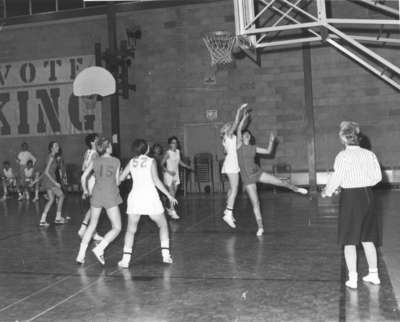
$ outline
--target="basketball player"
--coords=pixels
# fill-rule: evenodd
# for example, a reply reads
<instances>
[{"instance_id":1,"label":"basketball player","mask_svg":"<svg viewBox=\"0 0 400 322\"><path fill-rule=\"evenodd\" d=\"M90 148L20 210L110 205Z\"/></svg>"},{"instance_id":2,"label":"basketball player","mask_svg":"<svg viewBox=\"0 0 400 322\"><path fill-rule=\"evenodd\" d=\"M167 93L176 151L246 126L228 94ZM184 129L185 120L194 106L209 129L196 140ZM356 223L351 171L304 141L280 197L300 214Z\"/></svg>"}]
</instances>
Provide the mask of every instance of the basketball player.
<instances>
[{"instance_id":1,"label":"basketball player","mask_svg":"<svg viewBox=\"0 0 400 322\"><path fill-rule=\"evenodd\" d=\"M45 205L40 221L39 225L43 227L48 227L49 225L46 220L48 213L57 196L57 210L54 224L65 224L66 221L61 215L62 208L64 200L64 194L61 188L61 186L57 181L55 175L57 165L56 162L56 156L58 153L60 148L58 142L52 141L48 145L49 154L44 172L42 178L42 185L47 192L48 200Z\"/></svg>"},{"instance_id":2,"label":"basketball player","mask_svg":"<svg viewBox=\"0 0 400 322\"><path fill-rule=\"evenodd\" d=\"M132 143L133 157L125 168L120 177L121 182L130 174L132 179L132 188L127 201L128 224L126 233L122 260L117 264L123 268L128 268L131 259L135 233L136 233L138 223L142 215L148 215L150 219L156 223L159 228L162 258L164 263L172 263L169 247L169 239L167 222L164 213L164 208L162 204L156 188L166 195L172 207L178 202L171 193L169 193L160 180L157 173L157 165L154 159L147 156L150 147L144 139L137 139Z\"/></svg>"},{"instance_id":3,"label":"basketball player","mask_svg":"<svg viewBox=\"0 0 400 322\"><path fill-rule=\"evenodd\" d=\"M270 154L272 150L275 139L274 133L270 135L269 144L267 149L250 144L252 137L252 135L249 130L243 130L246 123L249 117L250 112L246 110L239 124L237 132L237 153L240 170L241 179L246 191L248 194L253 207L253 211L255 216L258 228L256 235L259 236L263 236L264 231L259 199L257 189L257 182L262 183L285 187L295 192L302 194L306 194L309 192L306 189L298 187L292 184L284 182L262 170L255 162L255 158L256 154Z\"/></svg>"},{"instance_id":4,"label":"basketball player","mask_svg":"<svg viewBox=\"0 0 400 322\"><path fill-rule=\"evenodd\" d=\"M192 171L192 168L181 160L180 152L179 147L179 142L177 137L173 136L168 138L168 142L169 148L166 152L162 161L162 163L164 166L164 183L167 187L170 194L175 198L178 187L180 183L179 172L179 167L180 165ZM168 215L173 219L180 219L175 209L173 204L170 204L167 210Z\"/></svg>"},{"instance_id":5,"label":"basketball player","mask_svg":"<svg viewBox=\"0 0 400 322\"><path fill-rule=\"evenodd\" d=\"M89 243L96 229L102 209L104 208L111 223L112 228L106 234L101 241L92 251L100 263L103 265L105 264L104 255L104 251L109 244L119 235L121 228L121 219L119 205L122 201L119 191L119 179L120 161L116 158L111 156L112 150L112 144L107 138L101 138L96 143L96 150L100 157L93 160L85 170L81 178L82 187L85 195L89 195L88 178L93 169L95 178L96 178L90 201L91 205L91 214L89 224L83 236L76 262L80 264L84 263L86 251Z\"/></svg>"},{"instance_id":6,"label":"basketball player","mask_svg":"<svg viewBox=\"0 0 400 322\"><path fill-rule=\"evenodd\" d=\"M233 216L233 212L235 200L238 192L239 180L239 174L240 170L237 157L237 139L235 133L240 120L241 112L247 107L247 103L241 105L237 111L236 116L234 122L229 122L223 125L221 129L222 142L226 154L222 169L221 170L222 174L226 174L230 186L227 195L227 201L226 208L224 212L223 220L232 228L236 228L235 221Z\"/></svg>"},{"instance_id":7,"label":"basketball player","mask_svg":"<svg viewBox=\"0 0 400 322\"><path fill-rule=\"evenodd\" d=\"M93 133L86 135L85 142L88 148L84 155L84 158L82 166L82 174L86 170L93 161L95 159L99 156L96 150L96 144L98 140L98 134ZM85 215L80 228L77 234L82 238L90 221L91 211L90 206ZM89 176L87 180L88 192L88 196L83 193L82 198L85 199L88 197L90 198L95 182L95 177L92 171ZM92 238L96 241L101 241L102 237L96 232L95 232Z\"/></svg>"}]
</instances>

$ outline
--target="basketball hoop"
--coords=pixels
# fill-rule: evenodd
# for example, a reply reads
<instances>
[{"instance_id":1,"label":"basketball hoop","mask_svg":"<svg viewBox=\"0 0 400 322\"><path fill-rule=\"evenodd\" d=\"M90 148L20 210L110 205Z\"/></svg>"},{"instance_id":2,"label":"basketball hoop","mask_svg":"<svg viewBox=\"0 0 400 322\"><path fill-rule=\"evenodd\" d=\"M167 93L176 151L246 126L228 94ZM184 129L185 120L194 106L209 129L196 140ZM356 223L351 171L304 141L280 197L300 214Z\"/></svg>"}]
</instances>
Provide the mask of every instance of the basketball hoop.
<instances>
[{"instance_id":1,"label":"basketball hoop","mask_svg":"<svg viewBox=\"0 0 400 322\"><path fill-rule=\"evenodd\" d=\"M94 94L92 95L88 95L82 96L80 97L83 102L84 103L87 110L91 111L95 109L96 108L97 96L99 95Z\"/></svg>"},{"instance_id":2,"label":"basketball hoop","mask_svg":"<svg viewBox=\"0 0 400 322\"><path fill-rule=\"evenodd\" d=\"M232 64L233 61L232 56L232 49L235 43L236 39L230 32L222 31L216 31L205 34L203 40L210 54L211 60L211 66L215 66L219 67Z\"/></svg>"}]
</instances>

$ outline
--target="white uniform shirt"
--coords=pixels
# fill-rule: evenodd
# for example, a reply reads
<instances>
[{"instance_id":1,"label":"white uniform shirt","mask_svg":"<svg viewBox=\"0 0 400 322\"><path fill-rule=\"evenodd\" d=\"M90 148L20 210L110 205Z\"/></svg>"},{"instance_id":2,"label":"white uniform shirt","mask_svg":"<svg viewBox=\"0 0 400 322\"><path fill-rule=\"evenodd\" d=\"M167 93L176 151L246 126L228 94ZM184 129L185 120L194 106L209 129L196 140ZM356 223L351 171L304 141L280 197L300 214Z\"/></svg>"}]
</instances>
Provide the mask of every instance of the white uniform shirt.
<instances>
[{"instance_id":1,"label":"white uniform shirt","mask_svg":"<svg viewBox=\"0 0 400 322\"><path fill-rule=\"evenodd\" d=\"M168 171L172 171L176 173L177 174L179 170L180 154L180 152L177 148L175 151L169 150L167 151L168 157L166 161L166 167Z\"/></svg>"},{"instance_id":2,"label":"white uniform shirt","mask_svg":"<svg viewBox=\"0 0 400 322\"><path fill-rule=\"evenodd\" d=\"M3 173L5 178L8 179L12 179L16 176L14 176L12 168L11 167L7 169L3 168Z\"/></svg>"},{"instance_id":3,"label":"white uniform shirt","mask_svg":"<svg viewBox=\"0 0 400 322\"><path fill-rule=\"evenodd\" d=\"M233 136L229 137L226 134L223 139L222 143L224 147L226 154L221 173L239 173L240 171L237 154L237 140L236 135L231 135Z\"/></svg>"},{"instance_id":4,"label":"white uniform shirt","mask_svg":"<svg viewBox=\"0 0 400 322\"><path fill-rule=\"evenodd\" d=\"M376 156L373 152L358 146L346 146L346 149L338 153L335 159L334 166L334 171L327 183L325 190L327 196L331 196L338 187L347 188L353 188L370 187L375 185L382 180L382 176L380 166Z\"/></svg>"},{"instance_id":5,"label":"white uniform shirt","mask_svg":"<svg viewBox=\"0 0 400 322\"><path fill-rule=\"evenodd\" d=\"M34 175L34 169L33 167L29 169L27 168L25 168L24 171L25 181L30 181L34 179L33 177Z\"/></svg>"},{"instance_id":6,"label":"white uniform shirt","mask_svg":"<svg viewBox=\"0 0 400 322\"><path fill-rule=\"evenodd\" d=\"M17 156L18 161L19 159L19 164L22 166L26 166L27 162L30 160L34 161L33 162L33 164L35 164L37 160L30 151L20 151Z\"/></svg>"},{"instance_id":7,"label":"white uniform shirt","mask_svg":"<svg viewBox=\"0 0 400 322\"><path fill-rule=\"evenodd\" d=\"M152 165L155 160L145 155L142 155L131 160L129 164L130 172L132 179L132 187L127 200L127 214L134 214L145 215L152 214L162 214L164 210L157 191L152 175Z\"/></svg>"}]
</instances>

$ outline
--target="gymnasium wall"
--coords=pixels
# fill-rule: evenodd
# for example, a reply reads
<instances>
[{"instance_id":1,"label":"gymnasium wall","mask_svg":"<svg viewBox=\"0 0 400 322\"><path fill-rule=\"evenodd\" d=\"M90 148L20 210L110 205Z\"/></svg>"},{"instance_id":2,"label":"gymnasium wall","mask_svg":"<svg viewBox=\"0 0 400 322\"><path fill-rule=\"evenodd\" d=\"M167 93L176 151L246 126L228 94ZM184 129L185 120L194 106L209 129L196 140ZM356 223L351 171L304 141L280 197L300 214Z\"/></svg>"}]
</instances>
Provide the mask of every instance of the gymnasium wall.
<instances>
[{"instance_id":1,"label":"gymnasium wall","mask_svg":"<svg viewBox=\"0 0 400 322\"><path fill-rule=\"evenodd\" d=\"M307 154L305 136L305 125L302 51L298 48L274 51L263 54L261 68L248 59L237 60L235 69L217 74L217 85L208 86L202 83L210 64L210 58L200 36L205 32L217 30L234 30L234 22L232 0L206 5L193 5L128 13L119 17L118 22L120 37L124 37L125 27L134 24L140 25L143 31L142 39L138 41L131 79L137 85L137 91L129 101L122 102L121 113L121 128L124 155L129 154L129 143L133 137L142 136L153 142L165 143L168 136L176 135L183 140L183 124L208 122L205 116L206 109L218 109L218 121L232 120L235 108L242 102L248 102L253 110L253 120L250 126L259 144L267 144L269 131L277 130L279 142L274 158L261 161L267 169L276 161L288 161L294 170L307 170ZM338 124L343 120L352 120L360 122L362 130L369 138L373 148L384 166L397 166L400 155L400 146L396 143L399 136L400 98L396 91L335 50L329 47L313 47L311 51L315 113L317 164L318 170L331 169L335 155L342 148L337 138ZM384 55L400 65L398 49L383 50ZM339 6L332 9L337 13L346 13L346 9Z\"/></svg>"},{"instance_id":2,"label":"gymnasium wall","mask_svg":"<svg viewBox=\"0 0 400 322\"><path fill-rule=\"evenodd\" d=\"M125 28L138 24L142 30L142 39L138 40L136 54L129 76L130 82L136 84L137 91L130 94L130 100L120 99L122 158L129 158L131 141L137 137L144 137L152 143L157 142L165 144L168 136L177 135L182 142L184 135L184 123L206 123L206 109L218 109L218 123L233 119L235 108L243 102L248 102L253 110L253 120L250 126L259 144L267 144L270 130L277 130L279 142L274 158L261 160L267 169L277 161L288 161L296 171L307 170L307 154L306 150L302 51L298 48L267 52L263 55L261 68L246 58L236 61L236 68L218 73L216 85L204 85L203 81L210 67L210 59L201 37L204 32L216 30L234 30L233 6L231 1L129 12L117 15L118 40L126 39ZM342 119L360 121L362 130L370 138L373 148L384 166L397 166L400 153L400 148L398 144L400 111L398 93L390 87L333 49L326 47L312 47L313 88L315 111L317 162L318 170L331 169L335 154L342 148L337 139L337 126ZM0 33L0 62L38 59L93 54L94 42L102 42L103 49L107 47L107 34L106 21L104 16L37 25L30 25L7 28ZM66 162L80 164L82 155L85 149L83 142L84 135L60 136L0 139L1 161L8 159L13 161L21 142L27 141L34 153L42 159L46 156L48 141L55 139L59 141L65 153ZM103 102L103 135L110 135L110 113L109 102L106 98ZM400 64L400 60L397 49L380 50L395 63Z\"/></svg>"},{"instance_id":3,"label":"gymnasium wall","mask_svg":"<svg viewBox=\"0 0 400 322\"><path fill-rule=\"evenodd\" d=\"M42 60L52 58L69 57L87 55L94 55L94 42L106 42L106 24L105 19L70 20L56 23L35 24L7 27L0 34L0 62L4 69L4 64L8 62ZM68 135L32 136L29 135L14 137L0 136L0 161L9 160L15 167L15 158L22 142L27 142L31 150L38 158L40 168L44 168L48 143L53 140L57 140L61 145L67 164L75 164L80 165L85 148L84 141L85 134ZM104 108L103 125L103 132L109 133L109 109ZM35 104L29 104L28 109L40 110ZM31 129L35 128L37 124L29 124ZM66 105L58 107L62 109L67 109ZM18 110L18 106L13 106L14 111ZM103 103L107 105L107 100ZM3 88L2 92L7 91Z\"/></svg>"}]
</instances>

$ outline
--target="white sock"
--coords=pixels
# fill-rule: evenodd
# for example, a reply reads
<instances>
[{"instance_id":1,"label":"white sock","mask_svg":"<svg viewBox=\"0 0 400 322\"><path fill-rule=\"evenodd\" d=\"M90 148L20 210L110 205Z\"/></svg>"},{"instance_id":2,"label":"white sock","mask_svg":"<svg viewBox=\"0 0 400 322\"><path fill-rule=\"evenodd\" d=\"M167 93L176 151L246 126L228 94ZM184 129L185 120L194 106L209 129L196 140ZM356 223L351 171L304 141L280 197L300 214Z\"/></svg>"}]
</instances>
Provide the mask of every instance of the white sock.
<instances>
[{"instance_id":1,"label":"white sock","mask_svg":"<svg viewBox=\"0 0 400 322\"><path fill-rule=\"evenodd\" d=\"M358 279L358 273L356 272L349 272L349 280L352 281L357 281Z\"/></svg>"},{"instance_id":2,"label":"white sock","mask_svg":"<svg viewBox=\"0 0 400 322\"><path fill-rule=\"evenodd\" d=\"M124 246L123 252L123 256L122 261L130 261L132 254L132 249L128 248L125 248Z\"/></svg>"},{"instance_id":3,"label":"white sock","mask_svg":"<svg viewBox=\"0 0 400 322\"><path fill-rule=\"evenodd\" d=\"M108 242L103 239L95 248L97 253L97 251L100 253L104 253L105 248L108 246Z\"/></svg>"},{"instance_id":4,"label":"white sock","mask_svg":"<svg viewBox=\"0 0 400 322\"><path fill-rule=\"evenodd\" d=\"M57 212L56 215L56 220L61 219L62 219L61 212Z\"/></svg>"},{"instance_id":5,"label":"white sock","mask_svg":"<svg viewBox=\"0 0 400 322\"><path fill-rule=\"evenodd\" d=\"M84 243L81 243L80 245L79 254L85 254L88 247L88 244Z\"/></svg>"},{"instance_id":6,"label":"white sock","mask_svg":"<svg viewBox=\"0 0 400 322\"><path fill-rule=\"evenodd\" d=\"M163 258L165 256L170 256L169 243L169 239L165 239L167 240L162 240L161 243L161 250Z\"/></svg>"}]
</instances>

